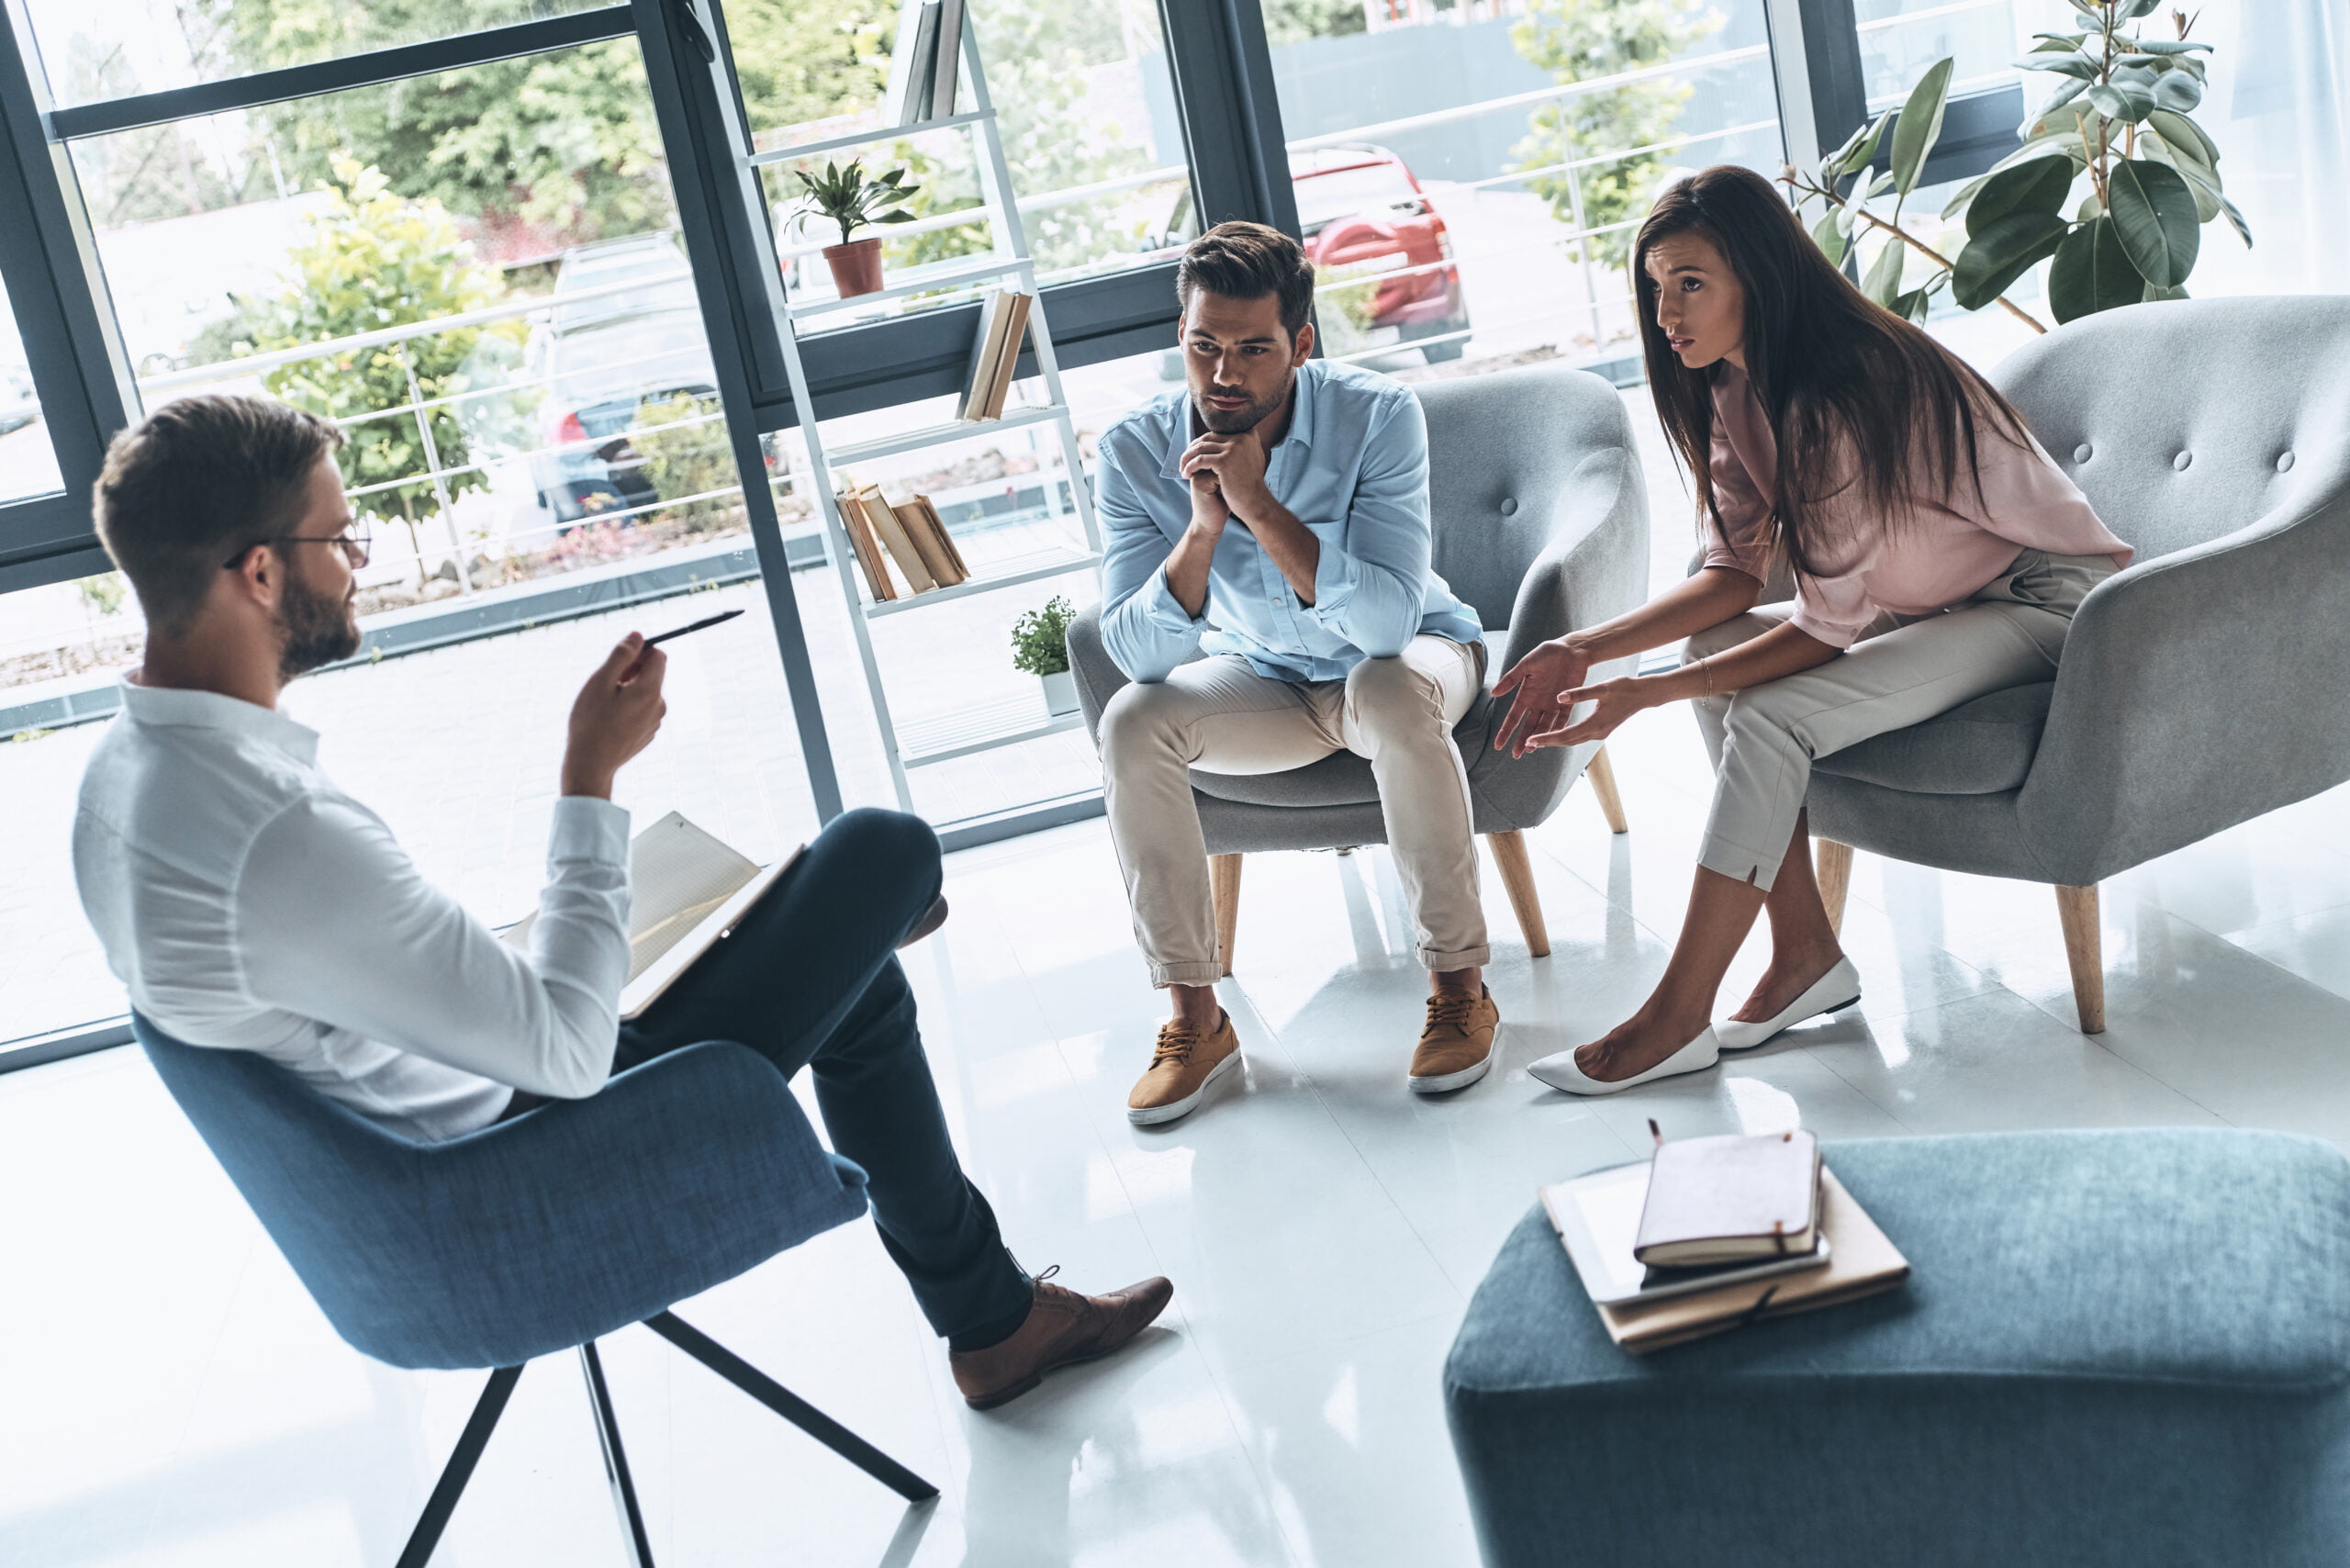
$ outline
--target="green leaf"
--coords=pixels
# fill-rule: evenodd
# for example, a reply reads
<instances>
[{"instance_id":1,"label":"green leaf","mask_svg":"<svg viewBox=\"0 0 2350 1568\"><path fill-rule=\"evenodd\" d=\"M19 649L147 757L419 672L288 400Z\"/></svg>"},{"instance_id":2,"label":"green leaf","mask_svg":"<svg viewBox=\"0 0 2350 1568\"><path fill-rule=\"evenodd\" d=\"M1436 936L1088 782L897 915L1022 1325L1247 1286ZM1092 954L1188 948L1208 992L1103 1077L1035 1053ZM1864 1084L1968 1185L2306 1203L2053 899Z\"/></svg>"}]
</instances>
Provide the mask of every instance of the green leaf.
<instances>
[{"instance_id":1,"label":"green leaf","mask_svg":"<svg viewBox=\"0 0 2350 1568\"><path fill-rule=\"evenodd\" d=\"M1941 216L1947 222L1956 218L1972 201L1992 176L1987 174L1976 177L1964 185L1946 205Z\"/></svg>"},{"instance_id":2,"label":"green leaf","mask_svg":"<svg viewBox=\"0 0 2350 1568\"><path fill-rule=\"evenodd\" d=\"M2230 199L2215 191L2214 195L2221 210L2239 235L2247 249L2252 247L2253 240L2246 221L2241 212Z\"/></svg>"},{"instance_id":3,"label":"green leaf","mask_svg":"<svg viewBox=\"0 0 2350 1568\"><path fill-rule=\"evenodd\" d=\"M2196 78L2185 72L2165 73L2154 84L2152 90L2154 106L2178 113L2189 112L2199 106L2203 96L2203 86Z\"/></svg>"},{"instance_id":4,"label":"green leaf","mask_svg":"<svg viewBox=\"0 0 2350 1568\"><path fill-rule=\"evenodd\" d=\"M2184 113L2158 106L2149 114L2147 122L2161 138L2175 149L2191 147L2199 149L2201 162L2215 171L2221 156L2218 147L2202 129Z\"/></svg>"},{"instance_id":5,"label":"green leaf","mask_svg":"<svg viewBox=\"0 0 2350 1568\"><path fill-rule=\"evenodd\" d=\"M2076 176L2069 158L2043 157L1991 174L1967 212L1966 224L1969 238L1977 237L1998 221L2019 212L2043 213L2053 218L2060 212Z\"/></svg>"},{"instance_id":6,"label":"green leaf","mask_svg":"<svg viewBox=\"0 0 2350 1568\"><path fill-rule=\"evenodd\" d=\"M2131 261L2146 282L2165 287L2183 284L2195 263L2199 246L2199 222L2193 195L2181 173L2168 164L2146 159L2124 159L2115 165L2108 180L2108 196L2114 225Z\"/></svg>"},{"instance_id":7,"label":"green leaf","mask_svg":"<svg viewBox=\"0 0 2350 1568\"><path fill-rule=\"evenodd\" d=\"M1867 186L1863 200L1873 199L1891 188L1895 183L1895 177L1889 171L1878 174Z\"/></svg>"},{"instance_id":8,"label":"green leaf","mask_svg":"<svg viewBox=\"0 0 2350 1568\"><path fill-rule=\"evenodd\" d=\"M2077 52L2073 52L2062 57L2042 59L2031 54L2014 62L2020 69L2053 73L2075 77L2086 82L2096 81L2098 73L2096 64Z\"/></svg>"},{"instance_id":9,"label":"green leaf","mask_svg":"<svg viewBox=\"0 0 2350 1568\"><path fill-rule=\"evenodd\" d=\"M2167 162L2180 172L2195 197L2199 222L2207 223L2221 215L2216 176L2171 147L2158 137L2149 133L2140 142L2141 154Z\"/></svg>"},{"instance_id":10,"label":"green leaf","mask_svg":"<svg viewBox=\"0 0 2350 1568\"><path fill-rule=\"evenodd\" d=\"M1930 297L1933 286L1930 285L1901 294L1890 307L1896 313L1921 325L1926 321L1929 312Z\"/></svg>"},{"instance_id":11,"label":"green leaf","mask_svg":"<svg viewBox=\"0 0 2350 1568\"><path fill-rule=\"evenodd\" d=\"M1812 231L1815 241L1830 263L1841 267L1846 248L1846 237L1837 224L1835 212L1831 211L1823 215Z\"/></svg>"},{"instance_id":12,"label":"green leaf","mask_svg":"<svg viewBox=\"0 0 2350 1568\"><path fill-rule=\"evenodd\" d=\"M1890 308L1898 295L1904 263L1905 245L1899 239L1888 237L1870 266L1862 285L1863 290L1873 300Z\"/></svg>"},{"instance_id":13,"label":"green leaf","mask_svg":"<svg viewBox=\"0 0 2350 1568\"><path fill-rule=\"evenodd\" d=\"M1883 113L1862 132L1857 132L1855 140L1849 144L1846 151L1839 161L1840 173L1845 175L1852 174L1866 167L1874 157L1887 125L1892 118L1892 110Z\"/></svg>"},{"instance_id":14,"label":"green leaf","mask_svg":"<svg viewBox=\"0 0 2350 1568\"><path fill-rule=\"evenodd\" d=\"M2035 122L2043 120L2052 114L2076 99L2089 88L2090 83L2067 78L2035 112L2032 118Z\"/></svg>"},{"instance_id":15,"label":"green leaf","mask_svg":"<svg viewBox=\"0 0 2350 1568\"><path fill-rule=\"evenodd\" d=\"M2134 20L2149 15L2159 7L2163 0L2125 0L2125 4L2120 8L2120 18L2125 20Z\"/></svg>"},{"instance_id":16,"label":"green leaf","mask_svg":"<svg viewBox=\"0 0 2350 1568\"><path fill-rule=\"evenodd\" d=\"M2185 55L2197 50L2210 50L2213 45L2200 40L2179 40L2133 39L2136 50L2145 53L2162 55Z\"/></svg>"},{"instance_id":17,"label":"green leaf","mask_svg":"<svg viewBox=\"0 0 2350 1568\"><path fill-rule=\"evenodd\" d=\"M1954 68L1954 57L1945 56L1928 70L1912 92L1895 124L1889 163L1898 190L1905 196L1914 189L1929 156L1941 133L1948 88Z\"/></svg>"},{"instance_id":18,"label":"green leaf","mask_svg":"<svg viewBox=\"0 0 2350 1568\"><path fill-rule=\"evenodd\" d=\"M915 215L902 208L898 208L874 218L871 222L882 224L892 224L915 221Z\"/></svg>"},{"instance_id":19,"label":"green leaf","mask_svg":"<svg viewBox=\"0 0 2350 1568\"><path fill-rule=\"evenodd\" d=\"M2149 284L2144 290L2143 302L2158 302L2188 298L2190 295L2183 286L2176 286L2165 287Z\"/></svg>"},{"instance_id":20,"label":"green leaf","mask_svg":"<svg viewBox=\"0 0 2350 1568\"><path fill-rule=\"evenodd\" d=\"M2101 218L2075 230L2057 246L2048 278L2048 296L2052 311L2060 323L2143 300L2145 282L2130 263L2110 218Z\"/></svg>"},{"instance_id":21,"label":"green leaf","mask_svg":"<svg viewBox=\"0 0 2350 1568\"><path fill-rule=\"evenodd\" d=\"M2031 209L2015 211L1972 232L1969 242L1957 257L1953 278L1953 295L1961 307L1973 311L1992 303L2034 264L2054 253L2072 227L2058 212Z\"/></svg>"},{"instance_id":22,"label":"green leaf","mask_svg":"<svg viewBox=\"0 0 2350 1568\"><path fill-rule=\"evenodd\" d=\"M2109 118L2126 123L2135 123L2145 118L2155 106L2152 93L2146 89L2130 85L2099 84L2088 86L2086 95L2093 106Z\"/></svg>"}]
</instances>

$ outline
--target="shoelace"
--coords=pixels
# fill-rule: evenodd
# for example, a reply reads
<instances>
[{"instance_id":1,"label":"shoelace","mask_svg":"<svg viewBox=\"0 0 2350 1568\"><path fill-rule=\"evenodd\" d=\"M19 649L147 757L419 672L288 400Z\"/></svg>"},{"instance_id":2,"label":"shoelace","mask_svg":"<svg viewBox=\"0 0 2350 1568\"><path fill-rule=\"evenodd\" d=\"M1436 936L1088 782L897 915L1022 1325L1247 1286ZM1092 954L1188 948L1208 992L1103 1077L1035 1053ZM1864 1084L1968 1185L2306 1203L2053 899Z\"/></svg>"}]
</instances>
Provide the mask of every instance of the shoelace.
<instances>
[{"instance_id":1,"label":"shoelace","mask_svg":"<svg viewBox=\"0 0 2350 1568\"><path fill-rule=\"evenodd\" d=\"M1446 991L1433 994L1427 999L1427 1016L1426 1029L1430 1032L1443 1025L1465 1032L1477 1004L1483 998L1456 992Z\"/></svg>"},{"instance_id":2,"label":"shoelace","mask_svg":"<svg viewBox=\"0 0 2350 1568\"><path fill-rule=\"evenodd\" d=\"M1170 1020L1160 1027L1152 1064L1153 1068L1170 1062L1179 1065L1185 1064L1203 1036L1195 1026Z\"/></svg>"}]
</instances>

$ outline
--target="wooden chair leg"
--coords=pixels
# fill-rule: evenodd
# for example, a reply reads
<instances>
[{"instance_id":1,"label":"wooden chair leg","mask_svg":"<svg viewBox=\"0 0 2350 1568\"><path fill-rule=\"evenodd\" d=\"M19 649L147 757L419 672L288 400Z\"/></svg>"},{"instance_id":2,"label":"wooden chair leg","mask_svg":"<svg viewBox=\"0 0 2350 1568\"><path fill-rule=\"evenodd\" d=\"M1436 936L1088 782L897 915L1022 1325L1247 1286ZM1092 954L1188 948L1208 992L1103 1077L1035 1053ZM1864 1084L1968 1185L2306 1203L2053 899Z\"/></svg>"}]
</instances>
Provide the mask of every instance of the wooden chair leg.
<instances>
[{"instance_id":1,"label":"wooden chair leg","mask_svg":"<svg viewBox=\"0 0 2350 1568\"><path fill-rule=\"evenodd\" d=\"M1595 751L1586 766L1585 776L1591 783L1604 815L1613 834L1621 834L1628 832L1628 822L1622 805L1607 753L1603 745Z\"/></svg>"},{"instance_id":2,"label":"wooden chair leg","mask_svg":"<svg viewBox=\"0 0 2350 1568\"><path fill-rule=\"evenodd\" d=\"M1847 898L1853 852L1852 846L1830 839L1816 837L1813 842L1815 879L1831 927L1841 934L1841 924Z\"/></svg>"},{"instance_id":3,"label":"wooden chair leg","mask_svg":"<svg viewBox=\"0 0 2350 1568\"><path fill-rule=\"evenodd\" d=\"M1211 879L1220 972L1227 977L1232 973L1243 855L1226 854L1210 857Z\"/></svg>"},{"instance_id":4,"label":"wooden chair leg","mask_svg":"<svg viewBox=\"0 0 2350 1568\"><path fill-rule=\"evenodd\" d=\"M2081 1032L2094 1036L2106 1028L2098 887L2058 886L2054 888L2065 942Z\"/></svg>"},{"instance_id":5,"label":"wooden chair leg","mask_svg":"<svg viewBox=\"0 0 2350 1568\"><path fill-rule=\"evenodd\" d=\"M1490 834L1486 836L1531 956L1545 957L1551 951L1528 851L1521 832L1511 831Z\"/></svg>"}]
</instances>

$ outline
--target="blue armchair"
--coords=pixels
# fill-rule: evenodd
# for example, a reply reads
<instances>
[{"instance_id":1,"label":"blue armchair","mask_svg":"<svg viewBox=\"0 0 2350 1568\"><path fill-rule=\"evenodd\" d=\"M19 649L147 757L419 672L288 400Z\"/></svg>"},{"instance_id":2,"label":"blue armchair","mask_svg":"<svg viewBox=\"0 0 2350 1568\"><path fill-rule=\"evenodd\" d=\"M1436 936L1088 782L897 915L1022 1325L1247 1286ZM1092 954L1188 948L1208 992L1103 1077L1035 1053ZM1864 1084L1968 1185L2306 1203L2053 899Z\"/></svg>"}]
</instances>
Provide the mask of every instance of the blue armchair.
<instances>
[{"instance_id":1,"label":"blue armchair","mask_svg":"<svg viewBox=\"0 0 2350 1568\"><path fill-rule=\"evenodd\" d=\"M864 1171L822 1148L783 1076L750 1048L724 1041L698 1044L618 1076L592 1099L550 1103L449 1143L418 1143L384 1130L256 1053L186 1046L134 1014L132 1028L160 1076L338 1332L362 1353L403 1368L492 1368L488 1383L397 1563L420 1568L428 1562L525 1363L548 1352L578 1350L618 1512L635 1568L651 1568L651 1551L594 1341L638 1321L912 1501L935 1496L936 1489L676 1316L666 1308L865 1212Z\"/></svg>"}]
</instances>

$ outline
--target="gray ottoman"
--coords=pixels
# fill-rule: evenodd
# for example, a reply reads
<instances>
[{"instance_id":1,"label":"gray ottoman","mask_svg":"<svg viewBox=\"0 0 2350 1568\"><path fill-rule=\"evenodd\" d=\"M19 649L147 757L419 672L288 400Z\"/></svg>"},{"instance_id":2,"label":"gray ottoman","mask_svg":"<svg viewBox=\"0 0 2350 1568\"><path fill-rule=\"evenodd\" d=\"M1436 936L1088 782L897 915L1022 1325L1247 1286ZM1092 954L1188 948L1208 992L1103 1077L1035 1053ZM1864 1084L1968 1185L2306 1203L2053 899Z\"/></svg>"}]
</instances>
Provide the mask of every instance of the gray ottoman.
<instances>
[{"instance_id":1,"label":"gray ottoman","mask_svg":"<svg viewBox=\"0 0 2350 1568\"><path fill-rule=\"evenodd\" d=\"M2350 1563L2350 1160L2318 1140L2255 1132L2155 1129L1876 1140L1829 1145L1825 1160L1913 1264L1898 1292L1630 1359L1612 1345L1539 1206L1512 1234L1473 1298L1445 1369L1449 1423L1488 1568L1644 1564L1881 1568L2192 1564L2197 1568Z\"/></svg>"}]
</instances>

